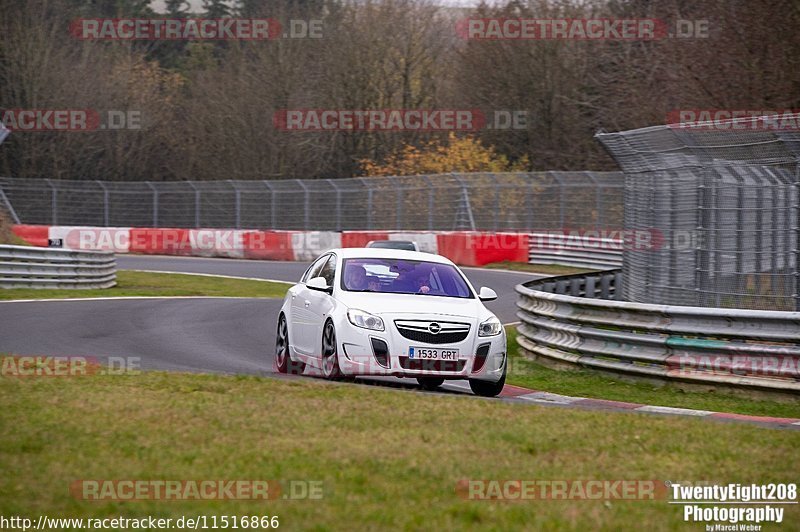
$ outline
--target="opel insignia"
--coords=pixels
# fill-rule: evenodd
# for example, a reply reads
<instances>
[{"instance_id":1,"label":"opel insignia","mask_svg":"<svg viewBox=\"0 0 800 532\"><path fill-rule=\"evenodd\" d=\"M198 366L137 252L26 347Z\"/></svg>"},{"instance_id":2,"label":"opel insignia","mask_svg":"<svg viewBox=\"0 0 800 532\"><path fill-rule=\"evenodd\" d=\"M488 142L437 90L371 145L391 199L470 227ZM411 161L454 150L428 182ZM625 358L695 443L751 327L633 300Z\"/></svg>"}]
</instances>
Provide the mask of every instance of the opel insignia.
<instances>
[{"instance_id":1,"label":"opel insignia","mask_svg":"<svg viewBox=\"0 0 800 532\"><path fill-rule=\"evenodd\" d=\"M317 368L329 379L360 376L391 376L416 378L424 389L436 389L447 379L467 379L473 392L482 396L495 396L502 391L507 372L505 332L499 320L482 303L497 298L495 291L485 287L476 292L461 270L445 257L427 253L387 249L348 248L331 250L318 257L306 271L299 282L288 290L278 318L275 363L279 372L299 374L308 366Z\"/></svg>"}]
</instances>

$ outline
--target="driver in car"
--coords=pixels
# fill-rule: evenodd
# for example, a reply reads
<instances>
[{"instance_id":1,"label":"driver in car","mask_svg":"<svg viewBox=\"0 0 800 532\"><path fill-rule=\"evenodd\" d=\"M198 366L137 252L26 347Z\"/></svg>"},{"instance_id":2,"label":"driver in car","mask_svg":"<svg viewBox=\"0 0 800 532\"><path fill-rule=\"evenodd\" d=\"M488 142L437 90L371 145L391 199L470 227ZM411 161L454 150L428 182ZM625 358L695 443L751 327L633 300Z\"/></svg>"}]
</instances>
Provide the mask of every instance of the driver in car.
<instances>
[{"instance_id":1,"label":"driver in car","mask_svg":"<svg viewBox=\"0 0 800 532\"><path fill-rule=\"evenodd\" d=\"M428 280L424 277L417 277L416 280L415 287L418 293L426 294L430 292L431 289L429 285Z\"/></svg>"},{"instance_id":2,"label":"driver in car","mask_svg":"<svg viewBox=\"0 0 800 532\"><path fill-rule=\"evenodd\" d=\"M369 289L366 271L364 267L359 265L352 265L347 268L345 278L345 283L348 290L364 290Z\"/></svg>"}]
</instances>

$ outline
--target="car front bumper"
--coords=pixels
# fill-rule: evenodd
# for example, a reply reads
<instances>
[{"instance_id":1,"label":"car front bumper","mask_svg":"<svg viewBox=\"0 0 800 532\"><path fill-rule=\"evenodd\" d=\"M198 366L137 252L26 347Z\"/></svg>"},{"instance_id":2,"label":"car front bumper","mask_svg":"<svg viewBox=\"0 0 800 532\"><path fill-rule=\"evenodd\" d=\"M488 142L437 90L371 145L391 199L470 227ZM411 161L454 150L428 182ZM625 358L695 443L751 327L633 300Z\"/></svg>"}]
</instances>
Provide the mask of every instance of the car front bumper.
<instances>
[{"instance_id":1,"label":"car front bumper","mask_svg":"<svg viewBox=\"0 0 800 532\"><path fill-rule=\"evenodd\" d=\"M336 326L340 369L347 375L414 377L435 377L449 379L473 379L497 382L505 372L506 358L506 338L504 332L490 337L478 337L476 320L446 316L431 316L422 319L470 321L470 333L461 341L443 344L434 344L408 339L399 332L392 318L384 317L385 331L374 331L353 326L346 318ZM421 360L409 354L411 348L458 349L459 359L443 361Z\"/></svg>"}]
</instances>

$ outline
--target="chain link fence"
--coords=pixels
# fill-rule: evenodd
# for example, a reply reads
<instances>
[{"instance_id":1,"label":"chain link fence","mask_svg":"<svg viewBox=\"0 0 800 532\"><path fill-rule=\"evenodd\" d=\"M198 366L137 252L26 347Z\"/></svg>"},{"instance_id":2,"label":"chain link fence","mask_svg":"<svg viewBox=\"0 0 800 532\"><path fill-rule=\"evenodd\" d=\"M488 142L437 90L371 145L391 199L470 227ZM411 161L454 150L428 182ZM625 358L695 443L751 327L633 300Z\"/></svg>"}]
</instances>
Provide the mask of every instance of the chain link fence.
<instances>
[{"instance_id":1,"label":"chain link fence","mask_svg":"<svg viewBox=\"0 0 800 532\"><path fill-rule=\"evenodd\" d=\"M800 310L798 259L800 243L798 224L800 208L800 133L797 129L781 131L769 128L761 117L712 123L667 125L615 133L599 133L597 137L619 164L625 175L625 228L658 231L663 240L655 249L638 249L626 245L623 255L622 299L634 302L711 307L786 310Z\"/></svg>"},{"instance_id":2,"label":"chain link fence","mask_svg":"<svg viewBox=\"0 0 800 532\"><path fill-rule=\"evenodd\" d=\"M347 230L464 230L517 231L622 228L623 174L618 172L542 172L538 173L490 173L304 180L161 182L119 182L0 178L0 198L6 198L19 222L29 224L140 227L221 228L340 231Z\"/></svg>"}]
</instances>

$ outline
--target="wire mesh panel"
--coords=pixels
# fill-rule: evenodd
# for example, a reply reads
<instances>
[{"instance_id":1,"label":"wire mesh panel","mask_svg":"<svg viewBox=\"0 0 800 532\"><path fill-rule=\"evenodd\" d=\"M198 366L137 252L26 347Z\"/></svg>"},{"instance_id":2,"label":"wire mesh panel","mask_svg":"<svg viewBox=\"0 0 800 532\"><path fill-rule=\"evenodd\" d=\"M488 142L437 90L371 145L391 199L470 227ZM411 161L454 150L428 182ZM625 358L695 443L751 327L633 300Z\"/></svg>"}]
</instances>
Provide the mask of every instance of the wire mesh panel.
<instances>
[{"instance_id":1,"label":"wire mesh panel","mask_svg":"<svg viewBox=\"0 0 800 532\"><path fill-rule=\"evenodd\" d=\"M452 230L531 231L575 229L622 228L623 174L616 172L542 172L538 173L474 173L340 179L167 182L114 182L0 178L0 186L15 209L22 223L64 225L159 227L256 228L303 230Z\"/></svg>"},{"instance_id":2,"label":"wire mesh panel","mask_svg":"<svg viewBox=\"0 0 800 532\"><path fill-rule=\"evenodd\" d=\"M648 248L626 245L623 255L623 299L635 302L712 307L786 310L800 310L798 263L800 236L798 225L800 181L800 132L764 128L764 118L748 118L711 123L675 124L616 133L601 133L596 136L617 161L625 174L625 225L628 230L647 231L657 236L655 244Z\"/></svg>"}]
</instances>

